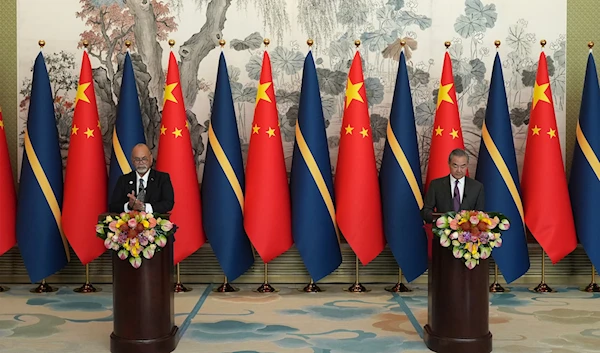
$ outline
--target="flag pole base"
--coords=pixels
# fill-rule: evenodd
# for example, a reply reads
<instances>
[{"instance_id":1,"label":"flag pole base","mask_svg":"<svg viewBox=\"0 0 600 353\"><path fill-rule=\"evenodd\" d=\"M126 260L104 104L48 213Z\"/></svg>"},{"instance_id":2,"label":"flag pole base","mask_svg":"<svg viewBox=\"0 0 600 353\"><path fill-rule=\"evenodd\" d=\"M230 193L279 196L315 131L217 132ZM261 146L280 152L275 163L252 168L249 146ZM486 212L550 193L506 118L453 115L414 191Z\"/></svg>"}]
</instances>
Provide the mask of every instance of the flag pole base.
<instances>
[{"instance_id":1,"label":"flag pole base","mask_svg":"<svg viewBox=\"0 0 600 353\"><path fill-rule=\"evenodd\" d=\"M77 293L82 293L86 294L89 293L93 293L103 291L101 290L103 289L94 287L91 283L87 282L77 289L76 287L73 291Z\"/></svg>"},{"instance_id":2,"label":"flag pole base","mask_svg":"<svg viewBox=\"0 0 600 353\"><path fill-rule=\"evenodd\" d=\"M599 283L593 282L589 284L586 287L581 290L583 291L593 293L595 293L600 292L600 285L597 284Z\"/></svg>"},{"instance_id":3,"label":"flag pole base","mask_svg":"<svg viewBox=\"0 0 600 353\"><path fill-rule=\"evenodd\" d=\"M530 289L534 292L539 293L551 293L556 291L554 290L544 282L542 282L535 287L536 288Z\"/></svg>"},{"instance_id":4,"label":"flag pole base","mask_svg":"<svg viewBox=\"0 0 600 353\"><path fill-rule=\"evenodd\" d=\"M359 282L356 282L348 288L347 291L354 293L361 293L367 292L371 291L369 290Z\"/></svg>"},{"instance_id":5,"label":"flag pole base","mask_svg":"<svg viewBox=\"0 0 600 353\"><path fill-rule=\"evenodd\" d=\"M224 282L224 283L214 290L214 292L224 293L235 292L239 291L239 289L235 287L233 287L230 283L226 282Z\"/></svg>"},{"instance_id":6,"label":"flag pole base","mask_svg":"<svg viewBox=\"0 0 600 353\"><path fill-rule=\"evenodd\" d=\"M10 288L5 286L0 286L0 292L5 292L10 290Z\"/></svg>"},{"instance_id":7,"label":"flag pole base","mask_svg":"<svg viewBox=\"0 0 600 353\"><path fill-rule=\"evenodd\" d=\"M30 290L31 293L46 293L55 292L59 289L54 287L53 287L48 284L44 281L39 285L39 286Z\"/></svg>"},{"instance_id":8,"label":"flag pole base","mask_svg":"<svg viewBox=\"0 0 600 353\"><path fill-rule=\"evenodd\" d=\"M497 282L495 282L490 285L489 290L490 293L503 293L510 292L510 290L505 288L499 283Z\"/></svg>"},{"instance_id":9,"label":"flag pole base","mask_svg":"<svg viewBox=\"0 0 600 353\"><path fill-rule=\"evenodd\" d=\"M399 293L412 292L412 289L408 288L404 283L400 282L399 282L394 285L395 286L390 287L386 287L385 290L389 292Z\"/></svg>"},{"instance_id":10,"label":"flag pole base","mask_svg":"<svg viewBox=\"0 0 600 353\"><path fill-rule=\"evenodd\" d=\"M277 290L267 282L266 282L262 284L256 289L256 292L263 293L272 293L277 292Z\"/></svg>"},{"instance_id":11,"label":"flag pole base","mask_svg":"<svg viewBox=\"0 0 600 353\"><path fill-rule=\"evenodd\" d=\"M178 281L174 286L174 292L176 293L189 292L193 290L193 288L186 287L182 282Z\"/></svg>"},{"instance_id":12,"label":"flag pole base","mask_svg":"<svg viewBox=\"0 0 600 353\"><path fill-rule=\"evenodd\" d=\"M308 284L303 288L304 293L305 292L308 293L314 293L323 292L319 286L316 283L312 282Z\"/></svg>"}]
</instances>

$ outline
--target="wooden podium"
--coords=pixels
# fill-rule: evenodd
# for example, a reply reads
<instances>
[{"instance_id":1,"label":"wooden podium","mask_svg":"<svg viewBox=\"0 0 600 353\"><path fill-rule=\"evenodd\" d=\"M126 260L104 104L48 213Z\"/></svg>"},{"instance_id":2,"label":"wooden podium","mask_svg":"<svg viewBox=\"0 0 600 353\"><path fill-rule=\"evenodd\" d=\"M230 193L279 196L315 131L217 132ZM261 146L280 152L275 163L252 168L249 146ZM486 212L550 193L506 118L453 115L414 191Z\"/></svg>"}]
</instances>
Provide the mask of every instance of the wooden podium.
<instances>
[{"instance_id":1,"label":"wooden podium","mask_svg":"<svg viewBox=\"0 0 600 353\"><path fill-rule=\"evenodd\" d=\"M428 322L424 329L424 342L430 350L440 353L492 353L492 335L489 329L489 267L488 260L480 260L480 264L471 270L465 266L463 260L454 258L451 249L442 247L439 242L439 238L434 234L432 242L432 255L428 275ZM442 214L434 214L434 217Z\"/></svg>"},{"instance_id":2,"label":"wooden podium","mask_svg":"<svg viewBox=\"0 0 600 353\"><path fill-rule=\"evenodd\" d=\"M173 236L169 236L166 246L150 260L144 258L140 267L136 269L126 260L121 260L116 252L112 251L113 280L113 309L114 327L110 339L110 349L112 353L161 353L172 352L178 344L178 327L174 325Z\"/></svg>"}]
</instances>

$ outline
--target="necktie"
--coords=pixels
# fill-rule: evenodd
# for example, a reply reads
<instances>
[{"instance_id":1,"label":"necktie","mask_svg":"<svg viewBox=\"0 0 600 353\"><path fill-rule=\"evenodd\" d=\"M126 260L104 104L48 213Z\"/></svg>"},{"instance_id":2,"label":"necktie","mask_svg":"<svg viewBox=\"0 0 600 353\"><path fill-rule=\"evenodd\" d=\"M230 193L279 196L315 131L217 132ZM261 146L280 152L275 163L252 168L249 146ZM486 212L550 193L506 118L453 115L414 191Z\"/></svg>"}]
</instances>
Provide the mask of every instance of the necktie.
<instances>
[{"instance_id":1,"label":"necktie","mask_svg":"<svg viewBox=\"0 0 600 353\"><path fill-rule=\"evenodd\" d=\"M139 179L139 187L138 192L137 199L143 202L144 202L146 191L144 185L144 179Z\"/></svg>"},{"instance_id":2,"label":"necktie","mask_svg":"<svg viewBox=\"0 0 600 353\"><path fill-rule=\"evenodd\" d=\"M458 185L459 184L459 180L456 180L455 183L453 201L454 211L457 212L460 210L460 193Z\"/></svg>"}]
</instances>

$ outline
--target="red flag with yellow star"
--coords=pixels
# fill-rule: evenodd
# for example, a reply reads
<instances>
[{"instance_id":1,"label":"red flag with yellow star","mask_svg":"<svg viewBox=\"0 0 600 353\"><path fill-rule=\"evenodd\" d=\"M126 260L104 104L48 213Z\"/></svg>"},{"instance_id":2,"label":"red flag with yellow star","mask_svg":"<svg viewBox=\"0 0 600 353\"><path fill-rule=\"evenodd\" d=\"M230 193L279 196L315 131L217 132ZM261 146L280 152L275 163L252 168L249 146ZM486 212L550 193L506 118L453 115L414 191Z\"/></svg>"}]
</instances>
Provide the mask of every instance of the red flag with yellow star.
<instances>
[{"instance_id":1,"label":"red flag with yellow star","mask_svg":"<svg viewBox=\"0 0 600 353\"><path fill-rule=\"evenodd\" d=\"M244 227L251 242L265 263L269 262L289 249L293 243L291 228L291 210L289 189L276 103L269 54L265 51L263 58L262 67L257 95L246 167Z\"/></svg>"},{"instance_id":2,"label":"red flag with yellow star","mask_svg":"<svg viewBox=\"0 0 600 353\"><path fill-rule=\"evenodd\" d=\"M101 239L96 237L95 228L99 215L107 211L107 174L102 135L98 113L91 66L87 52L84 51L79 83L75 99L75 107L70 137L70 141L67 159L63 198L62 225L65 234L70 244L82 263L86 265L102 254L106 249Z\"/></svg>"},{"instance_id":3,"label":"red flag with yellow star","mask_svg":"<svg viewBox=\"0 0 600 353\"><path fill-rule=\"evenodd\" d=\"M174 207L171 213L170 220L178 226L174 248L174 263L176 264L195 252L205 243L206 239L202 225L202 218L199 186L189 129L180 82L180 76L176 58L171 51L167 75L157 156L156 169L169 174L174 189L175 201Z\"/></svg>"},{"instance_id":4,"label":"red flag with yellow star","mask_svg":"<svg viewBox=\"0 0 600 353\"><path fill-rule=\"evenodd\" d=\"M363 265L367 264L378 256L385 247L379 184L370 122L360 54L356 51L348 76L345 104L334 184L334 188L336 200L336 216L339 228L341 232Z\"/></svg>"},{"instance_id":5,"label":"red flag with yellow star","mask_svg":"<svg viewBox=\"0 0 600 353\"><path fill-rule=\"evenodd\" d=\"M2 225L2 229L0 232L0 256L11 249L16 243L15 223L16 221L16 196L12 171L4 127L4 124L1 107L0 109L0 179L3 184L0 190L0 222Z\"/></svg>"},{"instance_id":6,"label":"red flag with yellow star","mask_svg":"<svg viewBox=\"0 0 600 353\"><path fill-rule=\"evenodd\" d=\"M541 52L540 56L536 80L534 86L532 107L528 129L521 184L525 223L528 228L552 261L556 263L574 250L577 245L577 240L559 138L545 54Z\"/></svg>"},{"instance_id":7,"label":"red flag with yellow star","mask_svg":"<svg viewBox=\"0 0 600 353\"><path fill-rule=\"evenodd\" d=\"M430 182L435 179L446 176L450 173L448 159L451 151L458 148L464 149L464 144L454 83L451 60L447 51L445 54L441 80L438 94L437 105L430 147L429 157L426 180L424 187L426 191Z\"/></svg>"}]
</instances>

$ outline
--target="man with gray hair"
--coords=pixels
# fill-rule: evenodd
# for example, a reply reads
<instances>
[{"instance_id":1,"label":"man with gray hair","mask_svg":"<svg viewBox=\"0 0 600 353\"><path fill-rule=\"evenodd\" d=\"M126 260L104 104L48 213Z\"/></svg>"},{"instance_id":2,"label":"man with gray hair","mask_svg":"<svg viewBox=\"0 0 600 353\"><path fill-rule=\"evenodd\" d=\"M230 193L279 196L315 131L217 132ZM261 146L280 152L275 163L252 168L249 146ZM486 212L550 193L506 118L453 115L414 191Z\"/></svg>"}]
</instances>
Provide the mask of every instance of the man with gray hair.
<instances>
[{"instance_id":1,"label":"man with gray hair","mask_svg":"<svg viewBox=\"0 0 600 353\"><path fill-rule=\"evenodd\" d=\"M461 210L484 210L485 205L483 184L478 181L466 176L469 158L468 154L463 149L455 149L450 154L448 159L450 174L444 177L432 180L425 196L424 205L421 211L422 216L425 222L430 223L433 221L432 213L435 212L443 213L453 211L457 212Z\"/></svg>"}]
</instances>

